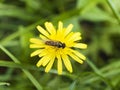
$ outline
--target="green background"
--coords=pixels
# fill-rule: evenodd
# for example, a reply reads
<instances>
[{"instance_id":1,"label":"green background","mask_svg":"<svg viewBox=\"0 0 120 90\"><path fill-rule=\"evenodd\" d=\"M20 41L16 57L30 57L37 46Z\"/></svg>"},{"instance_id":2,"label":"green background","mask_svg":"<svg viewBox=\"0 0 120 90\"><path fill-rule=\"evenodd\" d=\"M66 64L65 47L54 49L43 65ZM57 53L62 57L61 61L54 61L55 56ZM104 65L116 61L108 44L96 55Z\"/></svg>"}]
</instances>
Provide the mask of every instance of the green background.
<instances>
[{"instance_id":1,"label":"green background","mask_svg":"<svg viewBox=\"0 0 120 90\"><path fill-rule=\"evenodd\" d=\"M120 4L120 0L0 0L0 90L120 90ZM63 75L58 75L56 69L56 63L55 61L54 66L49 73L45 73L43 67L37 68L35 65L39 59L37 56L30 58L30 54L33 50L29 48L29 43L30 45L29 39L32 37L38 37L39 33L36 28L37 25L40 25L44 27L44 22L51 21L57 29L58 21L62 21L65 27L71 23L74 24L73 31L81 32L83 38L81 42L86 43L89 47L85 50L78 50L82 53L87 57L86 61L82 65L71 59L74 72L71 74L64 68Z\"/></svg>"}]
</instances>

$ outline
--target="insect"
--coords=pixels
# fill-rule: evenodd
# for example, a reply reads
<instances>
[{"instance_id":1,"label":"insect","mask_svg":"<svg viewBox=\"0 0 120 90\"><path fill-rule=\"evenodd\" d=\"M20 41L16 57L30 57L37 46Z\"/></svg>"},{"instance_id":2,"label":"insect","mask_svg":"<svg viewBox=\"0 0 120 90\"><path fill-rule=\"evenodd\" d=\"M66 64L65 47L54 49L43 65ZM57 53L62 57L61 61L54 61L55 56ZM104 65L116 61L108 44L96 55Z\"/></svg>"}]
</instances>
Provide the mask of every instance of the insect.
<instances>
[{"instance_id":1,"label":"insect","mask_svg":"<svg viewBox=\"0 0 120 90\"><path fill-rule=\"evenodd\" d=\"M48 45L53 46L59 48L63 48L64 49L66 45L64 45L66 44L59 41L48 40L50 41L45 41L45 44Z\"/></svg>"}]
</instances>

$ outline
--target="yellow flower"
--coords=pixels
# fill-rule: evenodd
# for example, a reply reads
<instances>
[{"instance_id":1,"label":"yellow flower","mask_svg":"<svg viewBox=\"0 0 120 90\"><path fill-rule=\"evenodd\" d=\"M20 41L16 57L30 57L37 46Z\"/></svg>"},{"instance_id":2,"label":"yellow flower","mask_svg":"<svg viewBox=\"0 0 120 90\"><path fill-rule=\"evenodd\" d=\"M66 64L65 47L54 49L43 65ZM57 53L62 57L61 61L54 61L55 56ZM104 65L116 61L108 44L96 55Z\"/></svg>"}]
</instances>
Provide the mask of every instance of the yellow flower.
<instances>
[{"instance_id":1,"label":"yellow flower","mask_svg":"<svg viewBox=\"0 0 120 90\"><path fill-rule=\"evenodd\" d=\"M39 49L37 50L32 53L31 52L31 57L38 55L40 58L40 59L37 63L37 67L43 66L46 67L45 70L45 72L49 72L52 67L54 62L57 61L57 64L58 74L62 74L62 64L63 62L67 70L71 73L73 72L72 66L69 58L71 57L74 60L80 63L81 64L84 62L82 61L86 59L86 57L76 50L75 50L76 48L81 49L86 49L87 47L87 45L79 42L81 39L81 33L79 32L72 32L73 25L71 24L70 23L66 29L65 27L64 29L63 24L60 20L58 24L58 29L55 29L55 28L51 22L45 22L45 28L47 29L43 29L41 26L37 26L37 28L40 33L40 39L32 38L31 37L30 42L33 44L30 44L30 48L35 48Z\"/></svg>"}]
</instances>

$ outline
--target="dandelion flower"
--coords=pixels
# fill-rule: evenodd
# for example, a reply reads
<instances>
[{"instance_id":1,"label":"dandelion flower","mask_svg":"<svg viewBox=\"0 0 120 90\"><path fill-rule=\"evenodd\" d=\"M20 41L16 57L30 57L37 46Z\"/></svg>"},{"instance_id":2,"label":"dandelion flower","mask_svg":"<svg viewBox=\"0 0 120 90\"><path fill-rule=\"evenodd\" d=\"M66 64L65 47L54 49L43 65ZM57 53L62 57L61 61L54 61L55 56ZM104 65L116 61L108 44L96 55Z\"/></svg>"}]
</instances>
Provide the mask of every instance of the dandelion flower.
<instances>
[{"instance_id":1,"label":"dandelion flower","mask_svg":"<svg viewBox=\"0 0 120 90\"><path fill-rule=\"evenodd\" d=\"M37 26L37 28L40 33L39 39L33 38L30 39L31 45L30 43L30 48L36 48L38 49L31 53L31 57L38 55L40 58L40 59L37 63L37 67L44 66L45 68L45 72L49 72L52 67L56 59L57 63L57 66L58 74L62 74L62 72L63 64L62 66L63 62L67 70L71 73L73 72L72 66L70 61L70 57L71 58L81 64L84 62L82 61L86 59L86 57L76 50L74 49L86 49L87 47L87 45L83 43L80 43L81 37L81 33L79 32L72 32L73 25L71 24L70 24L65 28L64 29L63 24L60 20L58 24L58 29L55 29L55 28L51 22L45 22L45 28L47 29L42 28L41 26Z\"/></svg>"}]
</instances>

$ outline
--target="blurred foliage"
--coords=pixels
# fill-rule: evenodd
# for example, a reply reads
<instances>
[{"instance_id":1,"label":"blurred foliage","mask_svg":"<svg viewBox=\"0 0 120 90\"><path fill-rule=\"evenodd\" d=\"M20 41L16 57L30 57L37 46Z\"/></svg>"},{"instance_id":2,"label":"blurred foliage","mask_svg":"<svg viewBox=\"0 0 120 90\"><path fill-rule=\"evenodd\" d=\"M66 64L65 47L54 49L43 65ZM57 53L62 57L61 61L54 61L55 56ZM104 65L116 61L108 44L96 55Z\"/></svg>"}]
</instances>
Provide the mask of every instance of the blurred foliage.
<instances>
[{"instance_id":1,"label":"blurred foliage","mask_svg":"<svg viewBox=\"0 0 120 90\"><path fill-rule=\"evenodd\" d=\"M11 54L7 53L1 49L0 52L0 90L37 90L36 87L29 79L28 73L26 74L24 70L28 70L39 83L43 90L116 90L120 90L120 50L120 9L119 0L62 0L5 0L0 0L0 44L8 50ZM56 25L59 20L63 21L66 27L70 23L74 24L73 31L81 31L83 39L82 42L88 43L88 49L79 52L84 53L88 59L87 59L83 65L81 65L75 62L71 62L73 63L74 72L70 75L68 72L64 72L62 76L57 75L57 71L53 68L50 73L44 73L44 68L37 68L35 65L39 57L30 58L31 49L29 49L29 38L38 36L39 33L36 29L36 25L43 25L45 21L51 21ZM15 57L22 63L17 63L13 62L15 58ZM42 90L40 87L39 90ZM30 79L33 80L33 78Z\"/></svg>"}]
</instances>

